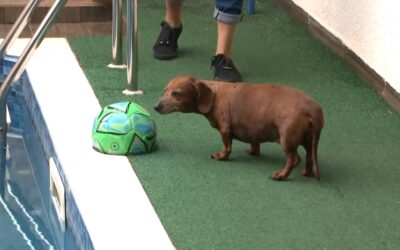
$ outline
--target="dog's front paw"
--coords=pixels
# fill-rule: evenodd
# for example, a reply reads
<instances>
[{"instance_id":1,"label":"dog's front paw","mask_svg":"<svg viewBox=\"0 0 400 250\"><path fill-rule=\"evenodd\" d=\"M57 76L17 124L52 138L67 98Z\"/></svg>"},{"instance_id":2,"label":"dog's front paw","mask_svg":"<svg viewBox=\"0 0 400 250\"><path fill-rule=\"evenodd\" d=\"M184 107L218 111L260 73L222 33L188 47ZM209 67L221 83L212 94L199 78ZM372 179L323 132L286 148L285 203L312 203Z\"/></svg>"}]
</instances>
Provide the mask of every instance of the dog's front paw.
<instances>
[{"instance_id":1,"label":"dog's front paw","mask_svg":"<svg viewBox=\"0 0 400 250\"><path fill-rule=\"evenodd\" d=\"M285 177L280 171L278 171L274 173L270 176L270 179L277 181L281 181L286 179L286 175Z\"/></svg>"},{"instance_id":2,"label":"dog's front paw","mask_svg":"<svg viewBox=\"0 0 400 250\"><path fill-rule=\"evenodd\" d=\"M212 157L213 159L221 161L226 160L228 159L228 155L224 152L222 151L218 152L217 152L211 155L211 159Z\"/></svg>"}]
</instances>

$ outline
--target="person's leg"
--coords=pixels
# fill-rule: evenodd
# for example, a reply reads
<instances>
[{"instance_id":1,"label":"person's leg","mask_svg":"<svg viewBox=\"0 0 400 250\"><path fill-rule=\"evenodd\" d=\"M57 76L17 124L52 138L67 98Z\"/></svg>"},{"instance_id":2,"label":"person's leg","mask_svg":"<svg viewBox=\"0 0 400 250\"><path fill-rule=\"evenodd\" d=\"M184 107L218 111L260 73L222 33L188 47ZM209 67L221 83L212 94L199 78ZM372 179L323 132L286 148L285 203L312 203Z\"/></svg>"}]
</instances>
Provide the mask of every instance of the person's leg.
<instances>
[{"instance_id":1,"label":"person's leg","mask_svg":"<svg viewBox=\"0 0 400 250\"><path fill-rule=\"evenodd\" d=\"M182 0L167 0L166 3L166 11L165 20L169 25L170 27L175 28L179 28L181 25L181 18L182 4Z\"/></svg>"},{"instance_id":2,"label":"person's leg","mask_svg":"<svg viewBox=\"0 0 400 250\"><path fill-rule=\"evenodd\" d=\"M153 54L155 58L163 60L167 60L175 58L177 56L178 44L177 42L182 31L181 14L182 8L182 4L183 0L166 0L166 13L164 21L161 24L162 29L153 47Z\"/></svg>"},{"instance_id":3,"label":"person's leg","mask_svg":"<svg viewBox=\"0 0 400 250\"><path fill-rule=\"evenodd\" d=\"M232 48L233 38L236 26L240 21L242 17L242 6L243 0L216 0L216 6L214 16L217 21L217 29L218 33L217 38L217 45L215 55L212 59L212 65L214 68L214 79L223 81L236 82L241 81L242 79L240 74L234 65L232 59Z\"/></svg>"},{"instance_id":4,"label":"person's leg","mask_svg":"<svg viewBox=\"0 0 400 250\"><path fill-rule=\"evenodd\" d=\"M217 38L217 45L215 55L222 54L229 58L231 58L232 50L232 45L233 37L236 25L237 24L230 24L217 21L217 29L218 33Z\"/></svg>"}]
</instances>

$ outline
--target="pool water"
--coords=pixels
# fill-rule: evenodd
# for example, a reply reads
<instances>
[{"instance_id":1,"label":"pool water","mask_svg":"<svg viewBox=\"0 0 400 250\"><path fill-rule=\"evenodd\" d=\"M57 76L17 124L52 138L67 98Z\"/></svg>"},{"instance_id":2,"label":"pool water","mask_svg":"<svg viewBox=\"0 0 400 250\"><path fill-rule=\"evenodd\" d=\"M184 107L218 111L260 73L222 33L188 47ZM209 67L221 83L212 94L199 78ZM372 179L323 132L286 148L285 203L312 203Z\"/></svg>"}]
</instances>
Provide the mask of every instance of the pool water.
<instances>
[{"instance_id":1,"label":"pool water","mask_svg":"<svg viewBox=\"0 0 400 250\"><path fill-rule=\"evenodd\" d=\"M9 148L9 157L7 167L6 188L4 198L0 207L0 232L8 232L0 234L0 249L55 249L54 239L50 232L49 223L46 214L37 182L34 176L33 169L31 165L34 161L30 159L27 147L24 140L23 135L16 133L9 133L7 140Z\"/></svg>"},{"instance_id":2,"label":"pool water","mask_svg":"<svg viewBox=\"0 0 400 250\"><path fill-rule=\"evenodd\" d=\"M76 245L70 229L67 225L65 229L61 227L50 199L50 185L49 162L36 128L28 110L24 93L31 86L25 72L18 83L11 87L7 101L11 122L7 137L7 162L5 171L0 171L0 177L5 183L4 190L0 190L4 195L0 197L0 250L7 249L17 250L32 249L78 249ZM5 76L9 71L13 63L12 61L2 60L0 64L0 84L4 81Z\"/></svg>"}]
</instances>

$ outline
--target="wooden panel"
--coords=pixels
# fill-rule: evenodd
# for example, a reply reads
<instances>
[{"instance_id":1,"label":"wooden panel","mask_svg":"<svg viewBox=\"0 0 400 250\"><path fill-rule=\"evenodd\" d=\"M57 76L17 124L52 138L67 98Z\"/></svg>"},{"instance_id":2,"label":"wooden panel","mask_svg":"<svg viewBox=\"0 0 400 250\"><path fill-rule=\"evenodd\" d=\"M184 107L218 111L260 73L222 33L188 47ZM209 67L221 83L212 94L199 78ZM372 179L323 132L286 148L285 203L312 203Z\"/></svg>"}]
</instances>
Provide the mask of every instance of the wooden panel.
<instances>
[{"instance_id":1,"label":"wooden panel","mask_svg":"<svg viewBox=\"0 0 400 250\"><path fill-rule=\"evenodd\" d=\"M81 7L80 10L80 21L83 22L92 22L107 21L111 21L112 19L112 13L111 8L99 7Z\"/></svg>"},{"instance_id":2,"label":"wooden panel","mask_svg":"<svg viewBox=\"0 0 400 250\"><path fill-rule=\"evenodd\" d=\"M111 5L112 1L113 0L68 0L66 4L66 6L70 6L74 7L79 6L107 6ZM0 0L0 7L24 7L29 1L30 0ZM39 4L40 7L49 7L56 1L52 0L41 0Z\"/></svg>"},{"instance_id":3,"label":"wooden panel","mask_svg":"<svg viewBox=\"0 0 400 250\"><path fill-rule=\"evenodd\" d=\"M65 8L60 14L57 19L56 22L63 23L76 23L81 22L80 18L80 14L81 8Z\"/></svg>"},{"instance_id":4,"label":"wooden panel","mask_svg":"<svg viewBox=\"0 0 400 250\"><path fill-rule=\"evenodd\" d=\"M57 18L55 22L60 23L66 23L89 22L95 22L112 21L112 15L111 11L101 7L101 8L97 7L91 8L84 7L86 8L67 8L61 11ZM1 9L0 7L0 24L12 24L16 21L18 17L21 12L22 8L13 8ZM50 8L37 8L33 14L30 20L31 23L39 23L42 21L49 9Z\"/></svg>"},{"instance_id":5,"label":"wooden panel","mask_svg":"<svg viewBox=\"0 0 400 250\"><path fill-rule=\"evenodd\" d=\"M0 38L4 38L7 34L7 33L11 27L11 25L1 24L0 27Z\"/></svg>"},{"instance_id":6,"label":"wooden panel","mask_svg":"<svg viewBox=\"0 0 400 250\"><path fill-rule=\"evenodd\" d=\"M56 25L52 25L48 31L47 32L46 37L63 37L60 34ZM39 25L40 24L30 24L30 27L33 35L36 32Z\"/></svg>"},{"instance_id":7,"label":"wooden panel","mask_svg":"<svg viewBox=\"0 0 400 250\"><path fill-rule=\"evenodd\" d=\"M5 21L5 9L4 8L0 8L0 23L4 23Z\"/></svg>"},{"instance_id":8,"label":"wooden panel","mask_svg":"<svg viewBox=\"0 0 400 250\"><path fill-rule=\"evenodd\" d=\"M87 26L89 34L87 35L111 35L112 33L112 26L111 22L93 22L91 23L87 23Z\"/></svg>"},{"instance_id":9,"label":"wooden panel","mask_svg":"<svg viewBox=\"0 0 400 250\"><path fill-rule=\"evenodd\" d=\"M12 27L12 24L1 24L0 27L0 37L3 38L4 38ZM28 24L28 26L26 26L19 37L22 38L27 38L32 37L32 34L31 29Z\"/></svg>"},{"instance_id":10,"label":"wooden panel","mask_svg":"<svg viewBox=\"0 0 400 250\"><path fill-rule=\"evenodd\" d=\"M56 23L52 25L46 36L47 37L62 37L84 35L111 35L112 31L112 27L111 22L88 22L86 23ZM27 38L33 37L34 32L38 29L39 24L31 24L25 28L20 37ZM12 26L11 24L0 24L0 37L3 38L5 37Z\"/></svg>"},{"instance_id":11,"label":"wooden panel","mask_svg":"<svg viewBox=\"0 0 400 250\"><path fill-rule=\"evenodd\" d=\"M37 8L32 15L30 19L30 22L33 23L37 23L41 22L49 9L50 8L41 7L43 8Z\"/></svg>"},{"instance_id":12,"label":"wooden panel","mask_svg":"<svg viewBox=\"0 0 400 250\"><path fill-rule=\"evenodd\" d=\"M12 8L8 9L8 8L4 10L4 23L7 24L13 24L18 17L21 12L23 8Z\"/></svg>"}]
</instances>

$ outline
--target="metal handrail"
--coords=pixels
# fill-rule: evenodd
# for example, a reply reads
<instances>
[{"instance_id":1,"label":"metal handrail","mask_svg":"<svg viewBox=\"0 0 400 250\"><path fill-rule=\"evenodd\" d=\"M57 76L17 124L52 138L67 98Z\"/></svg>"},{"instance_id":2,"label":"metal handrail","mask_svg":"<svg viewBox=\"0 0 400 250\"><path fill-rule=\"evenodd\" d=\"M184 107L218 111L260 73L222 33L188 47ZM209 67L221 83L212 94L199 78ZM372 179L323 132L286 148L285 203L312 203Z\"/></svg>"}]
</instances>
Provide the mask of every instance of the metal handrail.
<instances>
[{"instance_id":1,"label":"metal handrail","mask_svg":"<svg viewBox=\"0 0 400 250\"><path fill-rule=\"evenodd\" d=\"M67 1L68 0L56 0L55 2L47 13L37 30L29 42L0 87L0 176L5 175L6 156L7 142L6 143L7 135L6 108L7 95L8 91L12 84L16 83L25 69L27 63L41 43L45 36L48 30L51 26L59 13L64 7ZM5 53L12 43L19 35L27 23L27 21L37 5L39 1L34 0L29 2L20 15L16 23L10 31L6 39L1 46L3 52L4 49L4 54L0 59L1 59L6 55ZM4 178L0 178L0 192L4 192Z\"/></svg>"},{"instance_id":2,"label":"metal handrail","mask_svg":"<svg viewBox=\"0 0 400 250\"><path fill-rule=\"evenodd\" d=\"M109 66L109 67L114 68L123 68L126 66L123 64L122 51L122 0L113 0L112 5L112 62Z\"/></svg>"},{"instance_id":3,"label":"metal handrail","mask_svg":"<svg viewBox=\"0 0 400 250\"><path fill-rule=\"evenodd\" d=\"M137 9L138 5L137 4L137 0L128 0L127 3L127 63L127 91L124 92L128 94L131 92L133 94L142 94L143 92L139 90L138 81L138 24Z\"/></svg>"},{"instance_id":4,"label":"metal handrail","mask_svg":"<svg viewBox=\"0 0 400 250\"><path fill-rule=\"evenodd\" d=\"M31 0L25 7L10 30L8 33L0 46L0 59L4 57L7 53L9 48L13 43L18 36L19 36L26 25L27 25L30 14L34 11L38 4L40 0Z\"/></svg>"},{"instance_id":5,"label":"metal handrail","mask_svg":"<svg viewBox=\"0 0 400 250\"><path fill-rule=\"evenodd\" d=\"M126 15L127 19L127 65L125 66L122 61L122 5L121 0L114 0L112 5L113 9L112 36L112 62L108 67L115 68L127 68L127 86L123 93L127 95L139 95L144 93L139 89L138 78L138 14L137 16L138 7L137 0L127 0L127 4L126 7L127 11Z\"/></svg>"}]
</instances>

